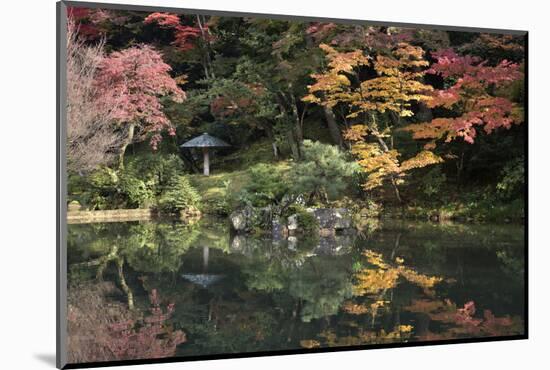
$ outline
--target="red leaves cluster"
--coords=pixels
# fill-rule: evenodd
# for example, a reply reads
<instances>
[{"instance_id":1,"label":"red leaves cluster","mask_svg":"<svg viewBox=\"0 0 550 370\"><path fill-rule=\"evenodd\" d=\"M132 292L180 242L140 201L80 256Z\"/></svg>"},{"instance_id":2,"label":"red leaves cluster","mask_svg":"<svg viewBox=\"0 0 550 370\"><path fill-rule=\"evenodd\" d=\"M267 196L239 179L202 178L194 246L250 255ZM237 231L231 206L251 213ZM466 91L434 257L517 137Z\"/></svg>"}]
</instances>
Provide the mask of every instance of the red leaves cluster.
<instances>
[{"instance_id":1,"label":"red leaves cluster","mask_svg":"<svg viewBox=\"0 0 550 370\"><path fill-rule=\"evenodd\" d=\"M186 341L186 335L180 330L173 331L168 329L165 324L174 311L174 304L169 304L164 313L157 292L155 288L150 294L151 308L151 315L144 318L139 324L134 320L129 320L122 322L111 324L109 328L109 339L105 344L112 352L116 359L162 358L175 355L176 346Z\"/></svg>"},{"instance_id":2,"label":"red leaves cluster","mask_svg":"<svg viewBox=\"0 0 550 370\"><path fill-rule=\"evenodd\" d=\"M449 109L457 109L462 115L452 118L437 118L427 123L416 124L408 126L407 130L411 131L415 139L430 139L434 140L426 145L433 147L435 139L446 138L447 142L461 136L469 144L474 143L477 133L476 127L482 127L488 135L498 128L510 128L512 124L521 122L521 113L512 101L504 97L492 95L494 88L506 85L523 77L518 64L503 60L494 66L489 66L486 61L481 61L478 57L467 55L463 56L456 54L451 48L432 53L437 62L431 66L427 73L438 75L454 83L446 89L436 90L430 93L431 99L427 103L429 108L442 107Z\"/></svg>"},{"instance_id":3,"label":"red leaves cluster","mask_svg":"<svg viewBox=\"0 0 550 370\"><path fill-rule=\"evenodd\" d=\"M98 37L100 33L97 23L94 18L94 14L97 10L87 8L69 7L67 9L67 14L68 18L73 20L74 22L78 24L78 32L81 37L88 39L94 39Z\"/></svg>"},{"instance_id":4,"label":"red leaves cluster","mask_svg":"<svg viewBox=\"0 0 550 370\"><path fill-rule=\"evenodd\" d=\"M141 130L142 135L152 134L151 145L155 150L162 139L160 132L167 129L170 135L175 135L175 130L162 110L162 105L158 97L169 96L175 101L181 102L185 98L185 94L178 86L176 82L169 74L171 67L162 60L162 55L149 45L139 45L118 52L114 52L104 59L100 67L100 71L96 81L101 99L112 106L114 119L120 123L135 123Z\"/></svg>"},{"instance_id":5,"label":"red leaves cluster","mask_svg":"<svg viewBox=\"0 0 550 370\"><path fill-rule=\"evenodd\" d=\"M167 28L174 28L180 25L180 20L178 15L176 14L156 12L150 14L145 18L144 23L146 24L157 23L159 26Z\"/></svg>"},{"instance_id":6,"label":"red leaves cluster","mask_svg":"<svg viewBox=\"0 0 550 370\"><path fill-rule=\"evenodd\" d=\"M195 39L200 36L201 32L198 28L189 26L178 26L175 30L175 40L173 44L183 51L189 50L193 48Z\"/></svg>"},{"instance_id":7,"label":"red leaves cluster","mask_svg":"<svg viewBox=\"0 0 550 370\"><path fill-rule=\"evenodd\" d=\"M69 290L68 317L68 338L67 342L69 362L75 363L169 357L175 355L177 346L187 341L184 331L174 329L169 321L175 310L174 303L166 304L162 303L156 290L152 290L150 296L150 309L145 313L139 310L130 310L126 304L112 300L112 296L122 294L111 281L98 283L86 283Z\"/></svg>"},{"instance_id":8,"label":"red leaves cluster","mask_svg":"<svg viewBox=\"0 0 550 370\"><path fill-rule=\"evenodd\" d=\"M468 88L473 89L477 89L486 88L493 84L500 84L513 81L523 77L517 64L504 60L495 66L488 66L486 61L482 61L477 57L468 55L462 56L458 55L451 49L445 49L431 54L438 62L433 64L427 73L438 74L445 78L456 78L457 82L450 88L455 90Z\"/></svg>"},{"instance_id":9,"label":"red leaves cluster","mask_svg":"<svg viewBox=\"0 0 550 370\"><path fill-rule=\"evenodd\" d=\"M407 311L427 314L431 320L446 324L441 332L436 333L428 331L418 333L418 339L425 340L437 340L448 339L467 336L467 337L478 336L498 336L520 334L523 330L523 321L518 317L512 317L508 316L496 317L491 311L487 309L483 311L483 317L476 317L476 306L474 301L469 301L461 307L457 308L455 304L449 300L442 301L438 300L413 300L412 304L405 308Z\"/></svg>"},{"instance_id":10,"label":"red leaves cluster","mask_svg":"<svg viewBox=\"0 0 550 370\"><path fill-rule=\"evenodd\" d=\"M475 314L476 310L474 301L469 301L464 304L463 308L457 309L456 318L456 322L462 324L468 324L476 326L480 324L481 320L473 317Z\"/></svg>"},{"instance_id":11,"label":"red leaves cluster","mask_svg":"<svg viewBox=\"0 0 550 370\"><path fill-rule=\"evenodd\" d=\"M474 301L470 301L465 303L464 307L457 309L456 319L456 323L464 327L469 327L471 331L475 332L478 331L494 336L501 335L516 324L510 316L497 317L489 310L484 310L483 314L483 318L476 318L474 317L476 310Z\"/></svg>"},{"instance_id":12,"label":"red leaves cluster","mask_svg":"<svg viewBox=\"0 0 550 370\"><path fill-rule=\"evenodd\" d=\"M116 25L122 25L128 21L129 17L124 15L118 15L114 12L109 10L98 8L93 9L89 8L69 7L67 9L67 17L70 19L76 24L79 37L86 39L93 40L97 39L105 35L107 30L105 26L109 23Z\"/></svg>"},{"instance_id":13,"label":"red leaves cluster","mask_svg":"<svg viewBox=\"0 0 550 370\"><path fill-rule=\"evenodd\" d=\"M182 51L186 51L194 48L196 39L201 36L201 30L197 27L188 26L180 24L180 17L176 14L156 12L147 16L144 21L145 24L157 23L161 27L167 29L174 29L174 36L175 40L172 44ZM208 26L204 24L203 29L206 35L206 33Z\"/></svg>"},{"instance_id":14,"label":"red leaves cluster","mask_svg":"<svg viewBox=\"0 0 550 370\"><path fill-rule=\"evenodd\" d=\"M316 43L320 42L328 37L337 26L335 23L313 22L306 28L306 34L313 38Z\"/></svg>"}]
</instances>

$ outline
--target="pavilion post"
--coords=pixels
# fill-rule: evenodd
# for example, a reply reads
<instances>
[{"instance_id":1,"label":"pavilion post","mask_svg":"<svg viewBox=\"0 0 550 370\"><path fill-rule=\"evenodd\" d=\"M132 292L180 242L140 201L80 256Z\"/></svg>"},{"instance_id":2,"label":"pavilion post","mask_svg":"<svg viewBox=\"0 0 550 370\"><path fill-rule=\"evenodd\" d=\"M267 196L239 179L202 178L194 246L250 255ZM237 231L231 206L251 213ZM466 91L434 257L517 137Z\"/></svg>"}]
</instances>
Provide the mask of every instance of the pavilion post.
<instances>
[{"instance_id":1,"label":"pavilion post","mask_svg":"<svg viewBox=\"0 0 550 370\"><path fill-rule=\"evenodd\" d=\"M209 176L209 152L208 147L203 147L204 162L203 167L203 173L205 176Z\"/></svg>"}]
</instances>

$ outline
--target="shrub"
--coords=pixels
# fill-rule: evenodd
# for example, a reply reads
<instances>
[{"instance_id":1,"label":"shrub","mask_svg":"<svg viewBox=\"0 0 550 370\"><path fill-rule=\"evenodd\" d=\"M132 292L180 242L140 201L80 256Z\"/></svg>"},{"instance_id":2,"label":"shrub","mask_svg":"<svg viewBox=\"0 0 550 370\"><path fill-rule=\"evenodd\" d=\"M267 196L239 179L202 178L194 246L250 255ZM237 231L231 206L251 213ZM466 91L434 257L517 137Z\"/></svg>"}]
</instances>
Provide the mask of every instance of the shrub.
<instances>
[{"instance_id":1,"label":"shrub","mask_svg":"<svg viewBox=\"0 0 550 370\"><path fill-rule=\"evenodd\" d=\"M422 183L421 187L424 194L431 197L439 193L444 185L447 179L445 174L441 170L441 166L435 166L428 171L426 175L422 179Z\"/></svg>"},{"instance_id":2,"label":"shrub","mask_svg":"<svg viewBox=\"0 0 550 370\"><path fill-rule=\"evenodd\" d=\"M350 178L359 168L355 162L348 162L345 153L339 150L336 146L304 140L302 150L303 160L297 163L292 167L290 177L292 180L294 193L308 194L311 202L316 197L326 201L331 197L336 197L342 194L347 185L346 179Z\"/></svg>"},{"instance_id":3,"label":"shrub","mask_svg":"<svg viewBox=\"0 0 550 370\"><path fill-rule=\"evenodd\" d=\"M102 167L97 170L91 173L88 179L90 185L94 188L99 191L107 192L111 192L115 191L119 181L118 175L116 171L108 167Z\"/></svg>"},{"instance_id":4,"label":"shrub","mask_svg":"<svg viewBox=\"0 0 550 370\"><path fill-rule=\"evenodd\" d=\"M289 183L283 171L278 167L271 164L262 163L254 166L249 169L249 181L236 196L236 202L240 205L251 205L255 207L264 207L273 204L279 203L283 197L289 190Z\"/></svg>"},{"instance_id":5,"label":"shrub","mask_svg":"<svg viewBox=\"0 0 550 370\"><path fill-rule=\"evenodd\" d=\"M116 208L119 204L118 193L119 177L116 171L107 167L102 167L91 173L83 182L86 184L83 188L87 190L83 192L80 197L81 202L86 205L88 209L103 209Z\"/></svg>"},{"instance_id":6,"label":"shrub","mask_svg":"<svg viewBox=\"0 0 550 370\"><path fill-rule=\"evenodd\" d=\"M302 206L297 204L293 204L289 207L285 213L288 215L295 214L297 217L297 223L300 230L307 234L312 234L319 229L319 224L317 220L313 214L309 212Z\"/></svg>"},{"instance_id":7,"label":"shrub","mask_svg":"<svg viewBox=\"0 0 550 370\"><path fill-rule=\"evenodd\" d=\"M525 175L524 168L525 167L523 158L518 158L518 159L508 162L501 173L502 178L496 186L498 195L503 199L507 200L523 196L524 178Z\"/></svg>"},{"instance_id":8,"label":"shrub","mask_svg":"<svg viewBox=\"0 0 550 370\"><path fill-rule=\"evenodd\" d=\"M179 156L174 154L166 155L150 153L130 158L123 172L141 180L157 195L161 194L165 188L173 182L183 171L183 164Z\"/></svg>"},{"instance_id":9,"label":"shrub","mask_svg":"<svg viewBox=\"0 0 550 370\"><path fill-rule=\"evenodd\" d=\"M158 206L162 213L176 213L181 210L191 207L196 207L200 201L201 197L185 176L176 176L166 187L158 201Z\"/></svg>"},{"instance_id":10,"label":"shrub","mask_svg":"<svg viewBox=\"0 0 550 370\"><path fill-rule=\"evenodd\" d=\"M147 153L129 157L124 169L119 171L106 167L102 167L94 171L85 177L79 176L72 176L69 180L69 189L71 196L71 200L75 199L79 201L89 209L107 209L126 208L149 207L155 203L156 198L160 197L176 183L179 176L183 171L183 165L181 159L176 155L168 155Z\"/></svg>"},{"instance_id":11,"label":"shrub","mask_svg":"<svg viewBox=\"0 0 550 370\"><path fill-rule=\"evenodd\" d=\"M298 226L304 233L309 234L313 233L319 229L319 224L317 220L314 215L304 210L300 210L302 211L297 212L297 220Z\"/></svg>"},{"instance_id":12,"label":"shrub","mask_svg":"<svg viewBox=\"0 0 550 370\"><path fill-rule=\"evenodd\" d=\"M154 199L154 193L152 189L146 185L144 181L132 176L128 174L123 174L120 179L119 188L120 192L125 196L127 200L126 202L128 207L146 207L150 206Z\"/></svg>"}]
</instances>

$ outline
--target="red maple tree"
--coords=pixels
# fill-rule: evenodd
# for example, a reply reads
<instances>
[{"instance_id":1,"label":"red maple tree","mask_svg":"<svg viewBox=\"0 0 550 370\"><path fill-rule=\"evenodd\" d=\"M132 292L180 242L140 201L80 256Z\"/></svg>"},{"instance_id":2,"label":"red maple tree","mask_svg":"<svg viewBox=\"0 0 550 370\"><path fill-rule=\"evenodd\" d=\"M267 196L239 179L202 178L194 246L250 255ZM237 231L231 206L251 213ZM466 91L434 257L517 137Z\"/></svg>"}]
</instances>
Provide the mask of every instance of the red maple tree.
<instances>
[{"instance_id":1,"label":"red maple tree","mask_svg":"<svg viewBox=\"0 0 550 370\"><path fill-rule=\"evenodd\" d=\"M172 44L177 47L182 51L186 51L194 48L196 39L208 30L208 26L203 24L203 30L199 27L181 25L179 15L170 13L155 12L147 16L144 21L145 24L151 24L156 23L162 28L174 30L174 40Z\"/></svg>"},{"instance_id":2,"label":"red maple tree","mask_svg":"<svg viewBox=\"0 0 550 370\"><path fill-rule=\"evenodd\" d=\"M139 45L120 51L114 52L103 59L96 82L101 99L114 105L112 113L116 122L125 128L127 139L121 150L121 161L126 147L134 141L142 140L149 135L151 147L155 150L162 139L161 132L166 129L170 135L175 135L175 128L162 110L161 97L168 96L177 102L181 102L186 96L177 83L170 75L171 67L162 60L161 54L149 45Z\"/></svg>"},{"instance_id":3,"label":"red maple tree","mask_svg":"<svg viewBox=\"0 0 550 370\"><path fill-rule=\"evenodd\" d=\"M518 64L503 60L493 66L477 57L468 55L464 56L458 55L452 49L448 49L432 53L436 61L426 73L442 76L448 87L430 92L431 98L427 103L429 108L441 107L458 111L459 115L455 117L445 118L435 118L431 122L409 125L406 130L411 131L415 139L429 139L428 148L434 148L436 140L444 138L448 142L458 137L469 143L474 143L477 133L476 127L480 127L488 134L501 127L509 129L513 123L518 124L522 122L522 111L515 103L503 94L498 94L498 90L509 85L513 82L524 77Z\"/></svg>"}]
</instances>

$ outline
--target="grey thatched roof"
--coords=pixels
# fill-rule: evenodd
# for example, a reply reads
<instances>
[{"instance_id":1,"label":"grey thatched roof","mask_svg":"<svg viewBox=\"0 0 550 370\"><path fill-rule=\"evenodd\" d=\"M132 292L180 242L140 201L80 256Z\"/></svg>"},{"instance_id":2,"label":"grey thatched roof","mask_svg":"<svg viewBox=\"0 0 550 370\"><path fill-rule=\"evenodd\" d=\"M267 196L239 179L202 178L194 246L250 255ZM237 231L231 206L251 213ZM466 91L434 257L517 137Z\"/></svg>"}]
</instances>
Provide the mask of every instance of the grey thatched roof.
<instances>
[{"instance_id":1,"label":"grey thatched roof","mask_svg":"<svg viewBox=\"0 0 550 370\"><path fill-rule=\"evenodd\" d=\"M207 133L203 133L203 134L188 141L181 145L180 147L188 148L197 147L226 147L231 145L218 138L211 136Z\"/></svg>"}]
</instances>

